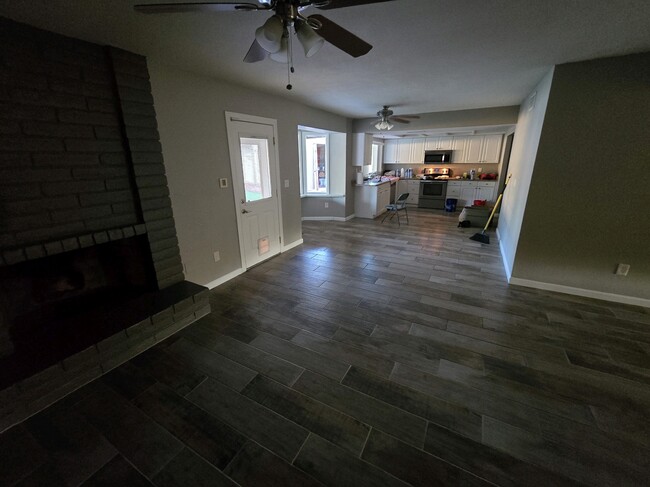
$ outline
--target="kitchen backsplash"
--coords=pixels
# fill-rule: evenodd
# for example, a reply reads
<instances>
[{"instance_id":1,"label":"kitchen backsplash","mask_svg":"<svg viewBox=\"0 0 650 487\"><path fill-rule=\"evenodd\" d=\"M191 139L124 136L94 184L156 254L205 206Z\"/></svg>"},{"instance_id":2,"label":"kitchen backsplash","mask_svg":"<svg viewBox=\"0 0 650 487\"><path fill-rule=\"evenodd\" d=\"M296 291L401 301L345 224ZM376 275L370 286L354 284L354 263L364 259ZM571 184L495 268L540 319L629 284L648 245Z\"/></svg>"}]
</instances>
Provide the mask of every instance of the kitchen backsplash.
<instances>
[{"instance_id":1,"label":"kitchen backsplash","mask_svg":"<svg viewBox=\"0 0 650 487\"><path fill-rule=\"evenodd\" d=\"M423 173L424 169L433 167L448 168L450 169L450 177L454 178L458 176L462 176L465 172L469 173L470 169L474 169L478 172L480 168L483 173L498 173L499 164L482 164L478 165L468 164L449 164L445 165L429 164L393 164L385 163L383 166L383 171L393 170L397 171L403 168L412 168L414 176L416 176Z\"/></svg>"}]
</instances>

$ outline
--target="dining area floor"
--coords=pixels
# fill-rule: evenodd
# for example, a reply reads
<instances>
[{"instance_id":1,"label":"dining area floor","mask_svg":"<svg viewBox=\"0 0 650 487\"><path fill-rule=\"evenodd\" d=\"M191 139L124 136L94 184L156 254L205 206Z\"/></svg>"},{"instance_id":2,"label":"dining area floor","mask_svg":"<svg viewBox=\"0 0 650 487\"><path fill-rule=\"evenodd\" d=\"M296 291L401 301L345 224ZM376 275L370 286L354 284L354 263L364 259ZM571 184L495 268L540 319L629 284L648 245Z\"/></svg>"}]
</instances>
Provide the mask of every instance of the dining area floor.
<instances>
[{"instance_id":1,"label":"dining area floor","mask_svg":"<svg viewBox=\"0 0 650 487\"><path fill-rule=\"evenodd\" d=\"M650 476L650 309L509 285L505 276L497 239L490 230L490 245L469 240L477 228L457 228L457 214L409 208L409 222L354 219L346 222L303 221L303 244L266 261L211 291L211 314L0 435L0 484L8 486L46 485L211 486L367 486L504 485L646 485Z\"/></svg>"}]
</instances>

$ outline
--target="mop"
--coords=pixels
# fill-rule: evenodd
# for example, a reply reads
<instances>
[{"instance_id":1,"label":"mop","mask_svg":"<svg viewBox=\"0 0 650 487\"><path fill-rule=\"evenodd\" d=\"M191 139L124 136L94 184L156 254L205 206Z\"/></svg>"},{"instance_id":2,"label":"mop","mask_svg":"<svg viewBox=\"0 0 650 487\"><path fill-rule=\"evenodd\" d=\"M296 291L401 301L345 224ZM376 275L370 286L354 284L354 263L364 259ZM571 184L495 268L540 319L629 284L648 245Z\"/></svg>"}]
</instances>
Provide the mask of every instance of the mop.
<instances>
[{"instance_id":1,"label":"mop","mask_svg":"<svg viewBox=\"0 0 650 487\"><path fill-rule=\"evenodd\" d=\"M486 233L486 232L501 201L506 188L511 177L511 175L509 175L506 180L503 191L499 195L494 207L491 212L485 226L481 232L475 234L469 238L472 240L477 241L481 243L489 244L490 242L489 236Z\"/></svg>"}]
</instances>

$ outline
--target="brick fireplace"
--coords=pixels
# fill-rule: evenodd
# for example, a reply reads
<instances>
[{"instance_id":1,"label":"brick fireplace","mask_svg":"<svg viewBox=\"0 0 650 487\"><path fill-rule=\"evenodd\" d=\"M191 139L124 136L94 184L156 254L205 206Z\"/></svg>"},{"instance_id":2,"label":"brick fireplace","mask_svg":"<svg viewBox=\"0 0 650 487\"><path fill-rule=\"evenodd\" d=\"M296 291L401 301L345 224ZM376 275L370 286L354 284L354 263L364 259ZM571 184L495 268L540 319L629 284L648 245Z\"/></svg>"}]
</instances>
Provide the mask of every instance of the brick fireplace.
<instances>
[{"instance_id":1,"label":"brick fireplace","mask_svg":"<svg viewBox=\"0 0 650 487\"><path fill-rule=\"evenodd\" d=\"M0 18L0 431L25 418L161 340L209 312L207 289L184 280L145 57L128 52L65 37Z\"/></svg>"}]
</instances>

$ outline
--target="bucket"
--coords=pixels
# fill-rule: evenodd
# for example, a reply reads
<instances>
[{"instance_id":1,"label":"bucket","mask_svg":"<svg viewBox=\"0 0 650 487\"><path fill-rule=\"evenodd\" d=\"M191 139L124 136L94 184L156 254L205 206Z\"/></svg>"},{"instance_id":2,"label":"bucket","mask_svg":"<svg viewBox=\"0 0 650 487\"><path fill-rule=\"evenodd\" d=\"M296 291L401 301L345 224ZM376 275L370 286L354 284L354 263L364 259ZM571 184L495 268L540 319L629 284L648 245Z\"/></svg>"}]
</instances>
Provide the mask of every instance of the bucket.
<instances>
[{"instance_id":1,"label":"bucket","mask_svg":"<svg viewBox=\"0 0 650 487\"><path fill-rule=\"evenodd\" d=\"M453 198L447 198L445 202L445 211L448 212L452 212L456 211L457 199Z\"/></svg>"}]
</instances>

